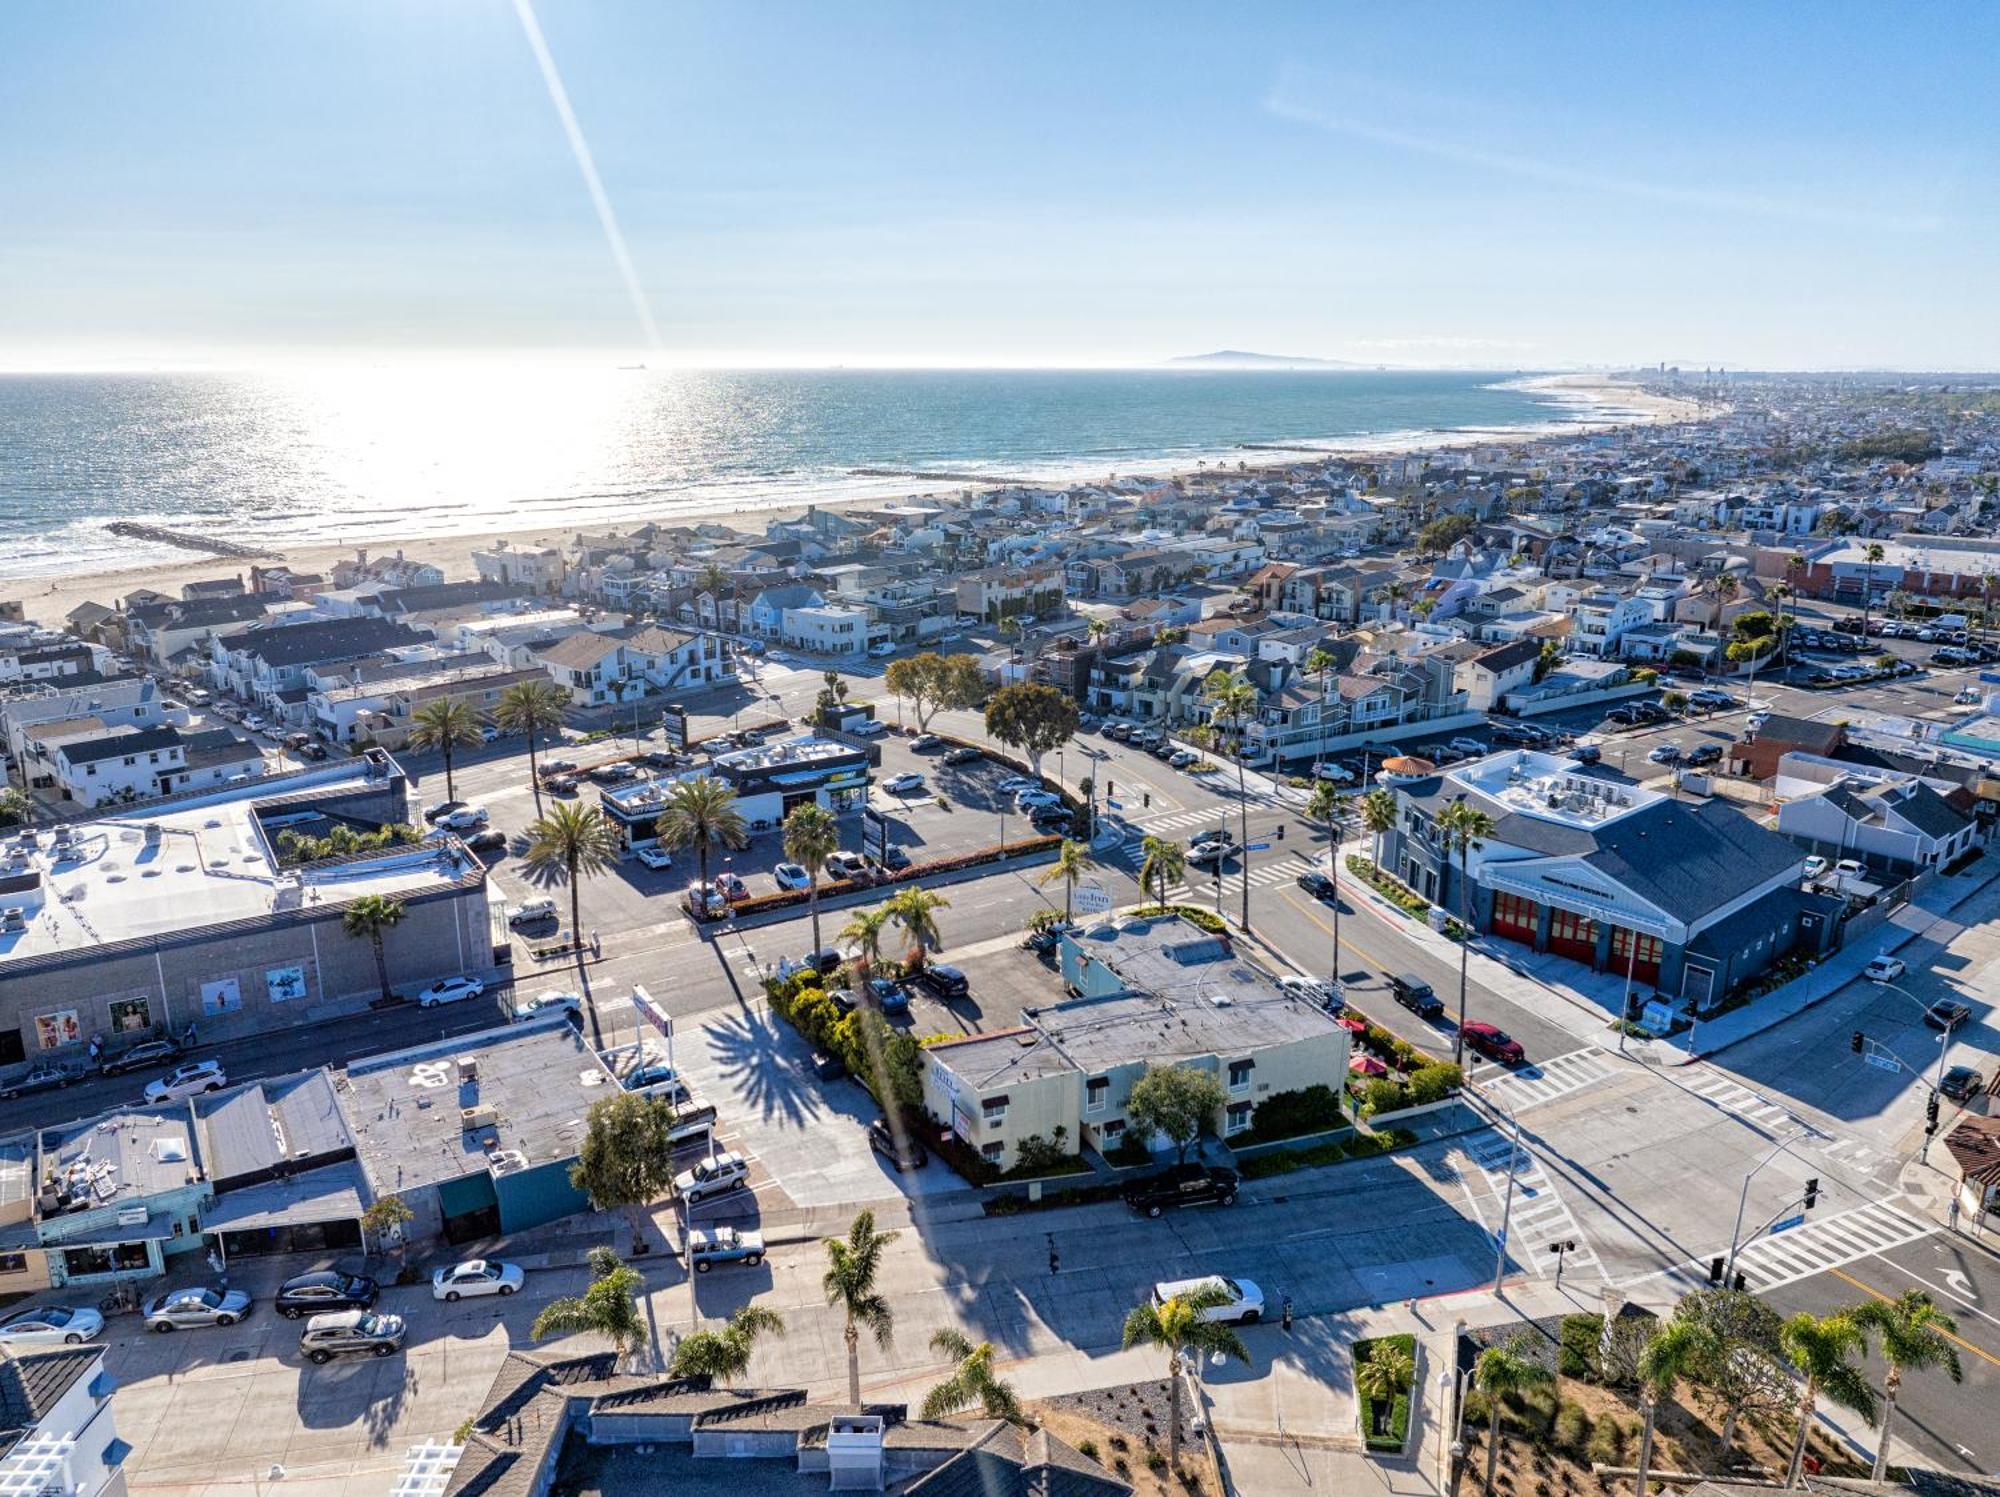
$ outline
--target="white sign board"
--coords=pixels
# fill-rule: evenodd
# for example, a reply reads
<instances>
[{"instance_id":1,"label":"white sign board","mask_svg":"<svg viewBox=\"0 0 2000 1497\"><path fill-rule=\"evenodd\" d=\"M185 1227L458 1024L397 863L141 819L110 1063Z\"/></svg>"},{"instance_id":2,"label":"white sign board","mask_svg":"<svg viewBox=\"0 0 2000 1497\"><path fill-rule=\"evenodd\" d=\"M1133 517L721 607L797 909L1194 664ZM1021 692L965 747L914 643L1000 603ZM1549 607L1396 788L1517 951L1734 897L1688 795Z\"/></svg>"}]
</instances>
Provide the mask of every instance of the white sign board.
<instances>
[{"instance_id":1,"label":"white sign board","mask_svg":"<svg viewBox=\"0 0 2000 1497\"><path fill-rule=\"evenodd\" d=\"M1072 893L1072 906L1075 911L1081 913L1107 913L1112 907L1111 895L1103 886L1098 884L1079 884Z\"/></svg>"}]
</instances>

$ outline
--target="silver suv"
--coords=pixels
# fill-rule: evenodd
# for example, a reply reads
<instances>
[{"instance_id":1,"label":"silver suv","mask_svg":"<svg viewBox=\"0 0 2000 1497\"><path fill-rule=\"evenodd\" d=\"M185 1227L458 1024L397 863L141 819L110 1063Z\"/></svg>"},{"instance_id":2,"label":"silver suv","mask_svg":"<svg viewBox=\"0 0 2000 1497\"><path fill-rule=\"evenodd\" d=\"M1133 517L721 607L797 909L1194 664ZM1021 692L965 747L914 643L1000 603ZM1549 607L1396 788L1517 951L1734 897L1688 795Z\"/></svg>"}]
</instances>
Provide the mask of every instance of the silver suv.
<instances>
[{"instance_id":1,"label":"silver suv","mask_svg":"<svg viewBox=\"0 0 2000 1497\"><path fill-rule=\"evenodd\" d=\"M309 1320L300 1340L301 1353L315 1365L323 1365L339 1355L369 1354L378 1357L387 1356L402 1348L405 1336L405 1322L400 1316L369 1311L351 1310L317 1315Z\"/></svg>"}]
</instances>

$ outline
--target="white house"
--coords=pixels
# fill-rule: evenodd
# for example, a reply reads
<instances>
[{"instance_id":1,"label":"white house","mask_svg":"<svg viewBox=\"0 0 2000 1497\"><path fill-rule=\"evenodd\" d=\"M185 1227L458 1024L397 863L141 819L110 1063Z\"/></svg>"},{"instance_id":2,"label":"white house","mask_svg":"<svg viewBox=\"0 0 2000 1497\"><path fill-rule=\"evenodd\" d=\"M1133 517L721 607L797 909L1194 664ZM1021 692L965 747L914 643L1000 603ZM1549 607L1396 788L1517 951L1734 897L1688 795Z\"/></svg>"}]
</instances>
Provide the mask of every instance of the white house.
<instances>
[{"instance_id":1,"label":"white house","mask_svg":"<svg viewBox=\"0 0 2000 1497\"><path fill-rule=\"evenodd\" d=\"M1569 648L1576 653L1615 658L1620 652L1619 641L1628 631L1653 621L1650 605L1643 599L1597 590L1577 598L1572 609L1574 627L1569 638Z\"/></svg>"},{"instance_id":2,"label":"white house","mask_svg":"<svg viewBox=\"0 0 2000 1497\"><path fill-rule=\"evenodd\" d=\"M131 1447L117 1436L113 1408L114 1380L104 1367L105 1346L91 1344L22 1352L0 1360L0 1463L0 1491L42 1494L46 1497L113 1497L126 1491L125 1463Z\"/></svg>"},{"instance_id":3,"label":"white house","mask_svg":"<svg viewBox=\"0 0 2000 1497\"><path fill-rule=\"evenodd\" d=\"M815 653L830 655L857 655L866 650L869 634L869 614L865 608L827 604L816 607L787 607L783 614L782 637L785 643Z\"/></svg>"}]
</instances>

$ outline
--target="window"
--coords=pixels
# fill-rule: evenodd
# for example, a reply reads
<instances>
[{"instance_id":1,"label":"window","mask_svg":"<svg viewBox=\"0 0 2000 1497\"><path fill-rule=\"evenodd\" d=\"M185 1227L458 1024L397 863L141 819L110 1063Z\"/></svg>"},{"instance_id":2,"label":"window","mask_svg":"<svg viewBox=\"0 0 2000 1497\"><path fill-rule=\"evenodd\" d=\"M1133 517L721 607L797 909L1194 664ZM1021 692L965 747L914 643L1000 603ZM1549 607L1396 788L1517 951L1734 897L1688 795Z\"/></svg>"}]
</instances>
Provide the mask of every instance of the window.
<instances>
[{"instance_id":1,"label":"window","mask_svg":"<svg viewBox=\"0 0 2000 1497\"><path fill-rule=\"evenodd\" d=\"M1102 1136L1107 1143L1114 1143L1121 1139L1126 1129L1126 1122L1122 1119L1113 1119L1104 1124L1102 1130Z\"/></svg>"},{"instance_id":2,"label":"window","mask_svg":"<svg viewBox=\"0 0 2000 1497\"><path fill-rule=\"evenodd\" d=\"M1248 1059L1231 1062L1228 1068L1228 1087L1231 1092L1238 1092L1247 1090L1251 1082L1255 1067L1254 1061Z\"/></svg>"},{"instance_id":3,"label":"window","mask_svg":"<svg viewBox=\"0 0 2000 1497\"><path fill-rule=\"evenodd\" d=\"M1225 1134L1233 1135L1249 1128L1251 1124L1253 1108L1250 1102L1229 1103L1225 1116Z\"/></svg>"},{"instance_id":4,"label":"window","mask_svg":"<svg viewBox=\"0 0 2000 1497\"><path fill-rule=\"evenodd\" d=\"M982 1121L985 1126L994 1127L1004 1123L1008 1110L1008 1097L1002 1096L985 1099L982 1105Z\"/></svg>"},{"instance_id":5,"label":"window","mask_svg":"<svg viewBox=\"0 0 2000 1497\"><path fill-rule=\"evenodd\" d=\"M143 1270L151 1266L146 1242L136 1242L63 1249L65 1277L71 1278L122 1271Z\"/></svg>"},{"instance_id":6,"label":"window","mask_svg":"<svg viewBox=\"0 0 2000 1497\"><path fill-rule=\"evenodd\" d=\"M984 1145L981 1151L982 1157L989 1161L997 1162L1003 1157L1005 1146L1003 1142L995 1141Z\"/></svg>"},{"instance_id":7,"label":"window","mask_svg":"<svg viewBox=\"0 0 2000 1497\"><path fill-rule=\"evenodd\" d=\"M17 1253L0 1254L0 1275L23 1273L28 1269L28 1259L25 1254Z\"/></svg>"},{"instance_id":8,"label":"window","mask_svg":"<svg viewBox=\"0 0 2000 1497\"><path fill-rule=\"evenodd\" d=\"M1110 1082L1109 1077L1096 1077L1088 1080L1086 1084L1086 1111L1093 1113L1102 1111L1107 1104Z\"/></svg>"},{"instance_id":9,"label":"window","mask_svg":"<svg viewBox=\"0 0 2000 1497\"><path fill-rule=\"evenodd\" d=\"M1611 941L1612 957L1611 968L1615 970L1631 961L1633 933L1621 927L1614 927ZM1662 959L1663 947L1661 938L1640 933L1637 937L1637 963L1658 965Z\"/></svg>"}]
</instances>

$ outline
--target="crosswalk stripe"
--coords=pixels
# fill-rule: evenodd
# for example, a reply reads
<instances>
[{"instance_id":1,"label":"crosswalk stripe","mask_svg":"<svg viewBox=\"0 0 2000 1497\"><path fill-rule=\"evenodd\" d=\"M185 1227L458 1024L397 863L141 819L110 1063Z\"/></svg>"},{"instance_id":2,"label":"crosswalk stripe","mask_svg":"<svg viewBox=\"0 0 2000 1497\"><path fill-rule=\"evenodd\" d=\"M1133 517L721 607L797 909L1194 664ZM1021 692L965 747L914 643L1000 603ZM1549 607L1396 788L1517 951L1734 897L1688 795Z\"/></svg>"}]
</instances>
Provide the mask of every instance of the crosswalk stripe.
<instances>
[{"instance_id":1,"label":"crosswalk stripe","mask_svg":"<svg viewBox=\"0 0 2000 1497\"><path fill-rule=\"evenodd\" d=\"M1883 1202L1875 1202L1773 1237L1760 1237L1738 1249L1736 1265L1751 1290L1759 1292L1779 1288L1874 1254L1936 1233L1938 1225L1909 1215ZM1680 1272L1686 1278L1705 1278L1707 1263L1703 1260L1685 1266Z\"/></svg>"}]
</instances>

